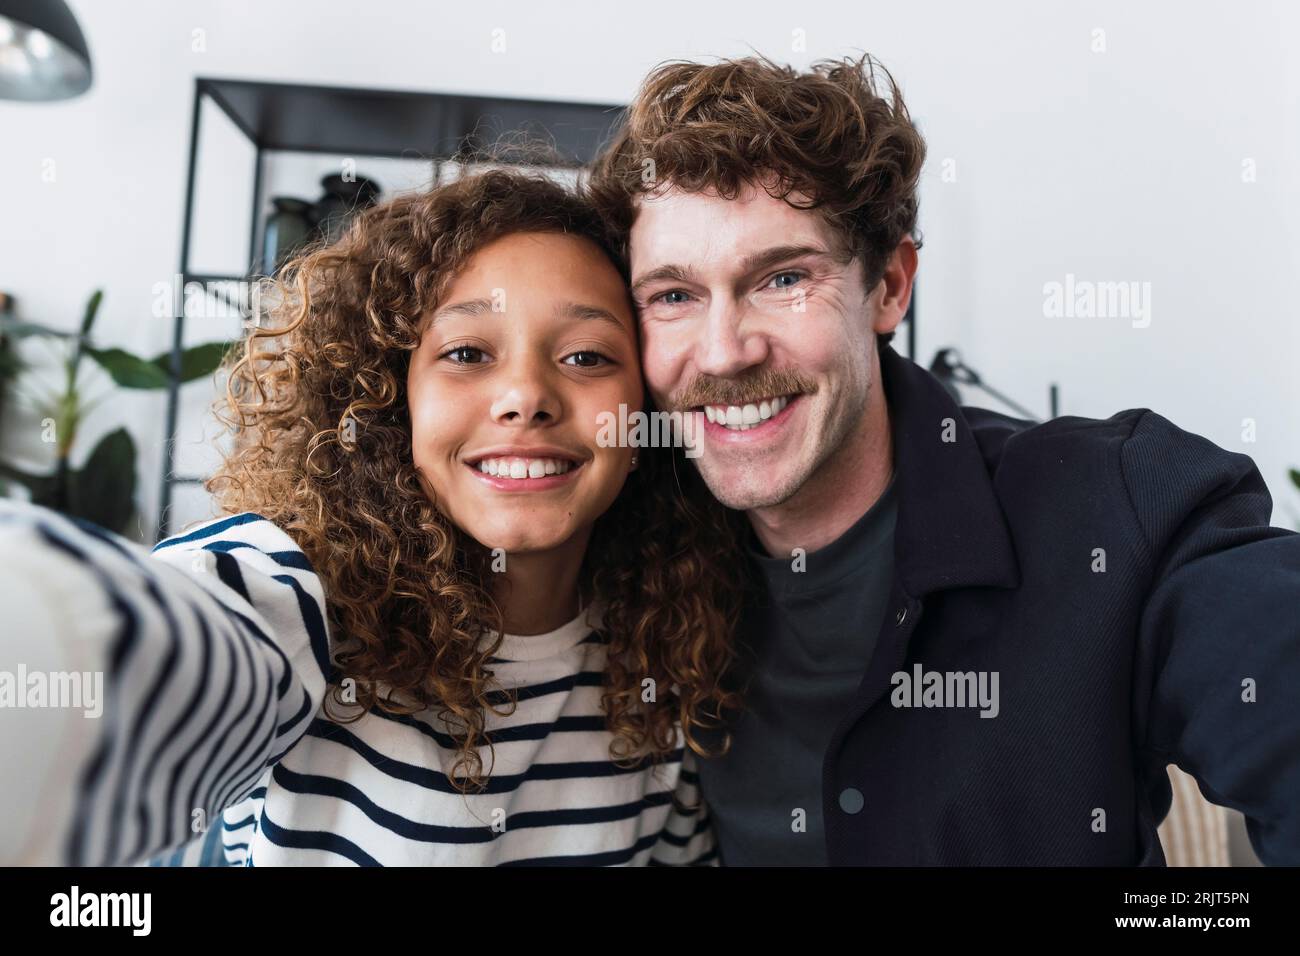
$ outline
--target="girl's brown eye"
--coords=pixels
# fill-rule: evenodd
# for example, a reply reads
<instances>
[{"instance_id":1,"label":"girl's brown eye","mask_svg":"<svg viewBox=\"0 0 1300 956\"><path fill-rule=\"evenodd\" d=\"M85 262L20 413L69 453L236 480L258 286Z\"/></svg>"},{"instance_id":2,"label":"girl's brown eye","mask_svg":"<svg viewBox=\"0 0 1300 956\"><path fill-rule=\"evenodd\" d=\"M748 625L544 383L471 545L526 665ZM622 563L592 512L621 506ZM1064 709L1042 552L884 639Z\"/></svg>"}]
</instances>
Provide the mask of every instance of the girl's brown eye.
<instances>
[{"instance_id":1,"label":"girl's brown eye","mask_svg":"<svg viewBox=\"0 0 1300 956\"><path fill-rule=\"evenodd\" d=\"M565 361L581 357L581 360L574 363L577 367L584 367L591 368L598 367L603 362L610 362L608 358L597 352L587 350L573 353L566 357Z\"/></svg>"},{"instance_id":2,"label":"girl's brown eye","mask_svg":"<svg viewBox=\"0 0 1300 956\"><path fill-rule=\"evenodd\" d=\"M482 350L468 346L461 346L449 350L441 354L439 358L449 358L456 364L477 364L482 355Z\"/></svg>"}]
</instances>

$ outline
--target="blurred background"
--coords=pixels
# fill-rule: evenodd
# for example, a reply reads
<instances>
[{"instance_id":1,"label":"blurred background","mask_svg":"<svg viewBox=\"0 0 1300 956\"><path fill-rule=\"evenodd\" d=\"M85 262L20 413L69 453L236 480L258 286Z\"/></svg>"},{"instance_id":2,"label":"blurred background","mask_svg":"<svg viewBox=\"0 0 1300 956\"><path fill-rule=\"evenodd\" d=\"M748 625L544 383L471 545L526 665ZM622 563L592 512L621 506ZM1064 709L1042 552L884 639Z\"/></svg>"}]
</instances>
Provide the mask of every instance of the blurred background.
<instances>
[{"instance_id":1,"label":"blurred background","mask_svg":"<svg viewBox=\"0 0 1300 956\"><path fill-rule=\"evenodd\" d=\"M662 61L762 54L802 68L818 59L871 52L891 71L930 150L920 192L924 239L912 327L899 333L899 349L953 378L966 401L1030 417L1106 415L1143 406L1256 461L1274 497L1274 525L1300 528L1300 338L1294 292L1300 264L1300 9L1287 2L1087 2L748 3L728 6L665 0L648 7L577 3L278 0L0 0L0 183L0 380L0 474L6 493L62 503L147 544L212 512L198 479L217 461L209 407L220 385L207 372L249 315L249 292L238 280L269 270L292 243L335 229L356 206L454 174L467 132L509 132L532 119L580 162L651 67Z\"/></svg>"}]
</instances>

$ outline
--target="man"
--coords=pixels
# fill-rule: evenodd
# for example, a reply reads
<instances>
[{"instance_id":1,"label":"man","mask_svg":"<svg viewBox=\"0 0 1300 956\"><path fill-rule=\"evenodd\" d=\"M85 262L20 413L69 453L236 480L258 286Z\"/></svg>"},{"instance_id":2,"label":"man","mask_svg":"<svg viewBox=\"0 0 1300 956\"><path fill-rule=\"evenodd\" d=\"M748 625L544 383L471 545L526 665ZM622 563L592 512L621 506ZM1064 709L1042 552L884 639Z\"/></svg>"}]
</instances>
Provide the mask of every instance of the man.
<instances>
[{"instance_id":1,"label":"man","mask_svg":"<svg viewBox=\"0 0 1300 956\"><path fill-rule=\"evenodd\" d=\"M658 405L707 417L696 467L720 504L746 513L755 586L739 636L746 710L728 717L729 751L701 763L700 778L726 864L1164 864L1156 826L1169 808L1168 763L1194 774L1208 799L1243 810L1254 849L1265 864L1300 862L1300 536L1268 525L1272 501L1254 464L1139 408L1101 420L1067 417L1039 425L954 403L939 382L888 344L907 308L918 263L916 186L926 150L892 81L882 94L870 57L797 72L760 59L663 66L650 75L591 177L591 191L628 251L648 384Z\"/></svg>"}]
</instances>

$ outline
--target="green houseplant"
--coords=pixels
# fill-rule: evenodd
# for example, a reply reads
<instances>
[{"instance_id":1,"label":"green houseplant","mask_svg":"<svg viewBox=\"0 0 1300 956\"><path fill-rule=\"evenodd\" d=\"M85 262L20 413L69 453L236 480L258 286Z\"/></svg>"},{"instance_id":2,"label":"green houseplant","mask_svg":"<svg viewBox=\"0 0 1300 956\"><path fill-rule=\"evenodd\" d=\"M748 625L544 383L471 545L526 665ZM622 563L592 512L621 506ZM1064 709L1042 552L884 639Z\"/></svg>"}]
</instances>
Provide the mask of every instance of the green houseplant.
<instances>
[{"instance_id":1,"label":"green houseplant","mask_svg":"<svg viewBox=\"0 0 1300 956\"><path fill-rule=\"evenodd\" d=\"M54 470L44 474L30 472L0 460L0 479L27 487L33 502L125 534L135 514L136 448L126 428L117 428L99 439L81 468L73 468L70 461L82 421L91 410L112 394L112 390L89 398L85 391L83 364L87 358L107 372L117 387L133 389L166 389L172 357L169 351L147 360L118 348L99 348L90 337L104 295L97 289L88 301L80 326L75 332L65 332L8 317L0 318L0 332L12 339L36 337L59 344L64 386L57 392L47 389L26 393L14 387L40 417L43 439L56 445ZM231 343L211 342L182 351L179 381L188 382L214 374ZM27 385L29 367L10 349L5 371Z\"/></svg>"}]
</instances>

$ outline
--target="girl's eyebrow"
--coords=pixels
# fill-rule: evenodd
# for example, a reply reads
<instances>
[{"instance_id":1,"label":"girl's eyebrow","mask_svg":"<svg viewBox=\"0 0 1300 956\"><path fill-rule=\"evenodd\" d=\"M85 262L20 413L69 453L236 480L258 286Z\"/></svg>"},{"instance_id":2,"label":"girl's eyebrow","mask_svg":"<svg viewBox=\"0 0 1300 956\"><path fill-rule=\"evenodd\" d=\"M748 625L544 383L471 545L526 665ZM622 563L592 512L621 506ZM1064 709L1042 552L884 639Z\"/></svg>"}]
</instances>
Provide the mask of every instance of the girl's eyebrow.
<instances>
[{"instance_id":1,"label":"girl's eyebrow","mask_svg":"<svg viewBox=\"0 0 1300 956\"><path fill-rule=\"evenodd\" d=\"M625 329L625 323L621 322L615 315L605 308L580 303L566 302L558 305L555 311L556 315L584 320L594 320L610 322L622 329Z\"/></svg>"},{"instance_id":2,"label":"girl's eyebrow","mask_svg":"<svg viewBox=\"0 0 1300 956\"><path fill-rule=\"evenodd\" d=\"M440 308L434 313L430 325L436 324L440 320L454 316L476 316L493 312L493 302L486 298L478 298L451 304Z\"/></svg>"},{"instance_id":3,"label":"girl's eyebrow","mask_svg":"<svg viewBox=\"0 0 1300 956\"><path fill-rule=\"evenodd\" d=\"M556 305L555 316L560 317L609 322L622 329L626 326L610 310L597 306L572 302L563 302ZM450 304L438 309L433 315L430 326L444 319L456 316L478 316L494 312L492 300L482 297Z\"/></svg>"}]
</instances>

